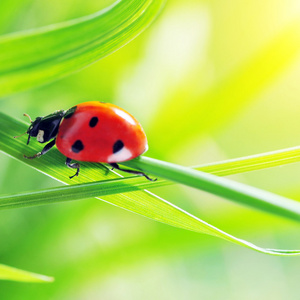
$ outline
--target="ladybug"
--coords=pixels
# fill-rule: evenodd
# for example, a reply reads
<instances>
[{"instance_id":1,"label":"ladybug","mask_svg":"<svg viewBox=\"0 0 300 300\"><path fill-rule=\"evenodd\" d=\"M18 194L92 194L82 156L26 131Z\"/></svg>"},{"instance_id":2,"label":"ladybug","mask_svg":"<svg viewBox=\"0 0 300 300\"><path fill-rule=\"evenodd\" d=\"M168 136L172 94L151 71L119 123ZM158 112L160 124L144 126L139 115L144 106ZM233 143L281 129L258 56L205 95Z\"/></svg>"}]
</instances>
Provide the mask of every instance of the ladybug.
<instances>
[{"instance_id":1,"label":"ladybug","mask_svg":"<svg viewBox=\"0 0 300 300\"><path fill-rule=\"evenodd\" d=\"M58 110L53 113L43 117L37 117L33 122L27 113L26 115L32 123L24 134L28 134L27 146L31 137L36 137L37 141L41 143L47 143L41 152L29 157L24 155L25 158L30 159L37 158L45 154L55 145L62 154L66 156L66 164L69 168L76 169L76 173L69 179L79 175L80 167L79 163L71 163L72 160L81 161L105 163L109 164L113 168L126 172L143 176L152 181L145 173L139 171L123 169L119 167L118 163L133 159L144 153L148 148L147 139L144 131L139 122L131 115L121 108L113 104L94 101L79 104L67 110Z\"/></svg>"}]
</instances>

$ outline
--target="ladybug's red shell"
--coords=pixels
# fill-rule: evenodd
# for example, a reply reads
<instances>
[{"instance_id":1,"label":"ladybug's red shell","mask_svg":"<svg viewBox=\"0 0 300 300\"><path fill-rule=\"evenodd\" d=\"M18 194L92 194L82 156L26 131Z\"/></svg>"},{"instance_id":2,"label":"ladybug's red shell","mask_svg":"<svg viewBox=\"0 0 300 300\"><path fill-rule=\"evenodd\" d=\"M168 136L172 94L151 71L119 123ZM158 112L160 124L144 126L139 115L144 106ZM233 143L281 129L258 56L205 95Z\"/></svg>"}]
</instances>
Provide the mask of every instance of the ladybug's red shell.
<instances>
[{"instance_id":1,"label":"ladybug's red shell","mask_svg":"<svg viewBox=\"0 0 300 300\"><path fill-rule=\"evenodd\" d=\"M115 163L130 160L144 153L148 149L146 136L139 122L134 117L124 110L117 106L112 104L94 101L80 104L72 108L67 111L63 120L60 124L56 140L56 145L59 151L67 157L73 160L94 162Z\"/></svg>"}]
</instances>

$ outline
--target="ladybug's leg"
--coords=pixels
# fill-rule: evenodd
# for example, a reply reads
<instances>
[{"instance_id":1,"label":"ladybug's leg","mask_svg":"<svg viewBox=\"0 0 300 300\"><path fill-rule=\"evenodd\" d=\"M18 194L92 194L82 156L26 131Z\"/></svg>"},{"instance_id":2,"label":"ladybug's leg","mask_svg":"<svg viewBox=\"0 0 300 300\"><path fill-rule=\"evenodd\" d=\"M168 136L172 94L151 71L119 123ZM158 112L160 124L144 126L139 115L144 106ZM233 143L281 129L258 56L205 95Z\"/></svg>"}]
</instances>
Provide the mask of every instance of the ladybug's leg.
<instances>
[{"instance_id":1,"label":"ladybug's leg","mask_svg":"<svg viewBox=\"0 0 300 300\"><path fill-rule=\"evenodd\" d=\"M127 169L120 168L118 164L116 163L110 163L110 164L113 168L114 170L114 168L121 171L129 173L138 175L146 177L146 178L151 181L155 181L158 179L153 179L149 177L144 173L140 171L131 170Z\"/></svg>"},{"instance_id":2,"label":"ladybug's leg","mask_svg":"<svg viewBox=\"0 0 300 300\"><path fill-rule=\"evenodd\" d=\"M55 145L55 140L57 139L53 139L52 141L47 144L46 145L42 150L41 152L37 153L34 155L30 157L29 157L25 155L24 154L24 158L28 159L32 159L37 158L45 154Z\"/></svg>"},{"instance_id":3,"label":"ladybug's leg","mask_svg":"<svg viewBox=\"0 0 300 300\"><path fill-rule=\"evenodd\" d=\"M66 158L66 160L65 164L70 168L77 169L76 173L72 176L68 177L71 179L76 176L78 176L80 169L80 164L78 163L71 163L71 159L70 158Z\"/></svg>"}]
</instances>

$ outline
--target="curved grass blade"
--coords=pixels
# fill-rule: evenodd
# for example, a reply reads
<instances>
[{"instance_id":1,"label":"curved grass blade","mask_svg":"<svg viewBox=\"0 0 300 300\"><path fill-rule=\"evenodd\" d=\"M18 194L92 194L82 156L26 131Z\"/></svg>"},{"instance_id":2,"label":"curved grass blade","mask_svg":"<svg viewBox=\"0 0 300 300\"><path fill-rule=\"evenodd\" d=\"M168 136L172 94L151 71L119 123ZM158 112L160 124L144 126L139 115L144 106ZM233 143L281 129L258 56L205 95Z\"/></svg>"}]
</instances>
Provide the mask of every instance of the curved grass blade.
<instances>
[{"instance_id":1,"label":"curved grass blade","mask_svg":"<svg viewBox=\"0 0 300 300\"><path fill-rule=\"evenodd\" d=\"M213 194L262 210L298 221L300 221L300 203L278 195L253 187L203 172L178 165L141 156L137 158L123 163L126 166L156 175L175 182L206 191Z\"/></svg>"},{"instance_id":2,"label":"curved grass blade","mask_svg":"<svg viewBox=\"0 0 300 300\"><path fill-rule=\"evenodd\" d=\"M132 0L122 1L118 0L110 7L94 14L73 20L37 29L7 35L0 37L0 97L34 87L56 80L73 72L79 70L117 50L134 38L146 28L153 20L156 17L162 6L163 0Z\"/></svg>"},{"instance_id":3,"label":"curved grass blade","mask_svg":"<svg viewBox=\"0 0 300 300\"><path fill-rule=\"evenodd\" d=\"M110 197L106 202L138 214L163 223L180 228L201 233L212 235L265 254L285 256L296 255L300 255L300 250L289 250L267 249L259 247L251 243L233 236L190 214L169 202L156 196L143 198L136 199L132 197L125 199L121 199L117 197ZM12 195L0 198L0 209L6 208L26 206L38 203L52 203L56 202L80 200L85 199L99 195L105 195L108 193L116 193L120 190L124 191L123 187L127 185L129 191L139 188L143 188L143 185L150 185L142 178L132 178L113 180L75 185L64 187L60 187L39 191L29 192L25 194L16 195ZM141 181L139 185L136 184L137 181ZM112 188L106 188L111 184Z\"/></svg>"},{"instance_id":4,"label":"curved grass blade","mask_svg":"<svg viewBox=\"0 0 300 300\"><path fill-rule=\"evenodd\" d=\"M62 187L44 190L41 191L37 190L25 193L0 197L0 209L24 207L76 200L99 196L103 196L142 190L155 187L159 187L169 185L175 183L160 178L154 182L147 181L142 177L132 176L134 177L121 178L105 180L80 184L75 184L70 187ZM291 162L300 161L300 147L296 147L283 150L271 152L260 155L254 155L250 157L236 159L194 168L210 173L222 176L244 172L251 170L266 168L272 166L285 164ZM155 160L142 156L142 160L150 162ZM139 168L143 170L143 164L139 164ZM69 195L68 193L72 188L72 191Z\"/></svg>"},{"instance_id":5,"label":"curved grass blade","mask_svg":"<svg viewBox=\"0 0 300 300\"><path fill-rule=\"evenodd\" d=\"M278 195L226 179L185 167L144 157L137 157L139 158L122 163L135 169L139 169L169 180L207 191L213 194L268 212L299 221L300 219L300 204L297 202ZM83 175L68 181L67 177L62 176L62 173L69 172L62 161L60 165L57 162L65 158L56 151L51 151L55 156L47 154L40 159L36 159L31 161L25 160L26 163L41 170L66 183L83 183L88 181ZM3 135L7 137L7 133L11 131L10 141L0 146L2 151L7 148L6 152L11 151L11 155L24 161L22 154L27 147L24 140L22 145L21 143L26 137L16 140L11 137L26 130L26 125L18 122L2 114ZM94 175L91 179L95 181L104 180L117 177L102 166L102 173L101 177ZM38 152L37 148L30 153ZM16 126L16 131L13 131L14 125ZM117 193L122 192L118 188ZM100 193L98 196L106 195ZM24 151L20 151L20 146ZM85 165L93 165L82 163ZM13 148L10 146L15 145Z\"/></svg>"},{"instance_id":6,"label":"curved grass blade","mask_svg":"<svg viewBox=\"0 0 300 300\"><path fill-rule=\"evenodd\" d=\"M193 167L198 170L199 170L220 176L224 176L236 174L253 171L274 167L292 163L300 162L300 146L293 147L264 153L260 154L243 157L204 165L197 166Z\"/></svg>"},{"instance_id":7,"label":"curved grass blade","mask_svg":"<svg viewBox=\"0 0 300 300\"><path fill-rule=\"evenodd\" d=\"M101 197L101 199L109 203L166 224L185 229L201 233L209 234L226 240L259 252L274 255L300 255L300 250L284 250L268 249L262 248L228 234L217 228L188 213L172 204L150 193L138 192L133 193L116 194L112 197ZM140 177L132 177L130 178L115 180L108 180L100 182L92 182L85 184L50 189L42 191L36 191L19 195L13 195L5 197L1 197L2 208L8 208L11 206L22 206L27 200L27 204L32 205L44 203L52 203L60 201L64 201L88 198L98 195L104 195L142 189L150 185L154 187L167 182L160 180L151 183ZM0 129L0 141L6 141L6 144L0 144L0 149L15 158L22 160L20 152L22 153L24 148L26 138L22 141L13 140L11 136L18 132L25 131L26 125L0 113L0 122L4 125L4 129ZM49 165L45 164L44 160L36 160L35 168L42 172L46 172L58 180L62 180L65 171L57 172L60 168L59 164L55 164L55 158L59 157L58 151L54 149L46 156L51 158L53 166ZM87 172L91 181L93 175L92 164L86 164L85 174ZM32 166L34 161L24 161ZM88 180L81 175L81 176L81 182ZM9 144L11 140L13 145Z\"/></svg>"},{"instance_id":8,"label":"curved grass blade","mask_svg":"<svg viewBox=\"0 0 300 300\"><path fill-rule=\"evenodd\" d=\"M0 280L20 281L21 282L53 282L55 278L26 271L0 264Z\"/></svg>"}]
</instances>

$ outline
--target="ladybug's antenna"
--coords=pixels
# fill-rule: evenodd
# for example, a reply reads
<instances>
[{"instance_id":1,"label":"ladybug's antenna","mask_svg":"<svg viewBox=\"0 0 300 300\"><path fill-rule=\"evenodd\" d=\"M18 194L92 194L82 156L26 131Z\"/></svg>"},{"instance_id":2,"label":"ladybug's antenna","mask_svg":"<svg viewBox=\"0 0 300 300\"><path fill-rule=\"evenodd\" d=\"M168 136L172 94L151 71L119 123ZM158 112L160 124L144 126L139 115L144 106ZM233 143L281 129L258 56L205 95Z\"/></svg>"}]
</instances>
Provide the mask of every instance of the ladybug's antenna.
<instances>
[{"instance_id":1,"label":"ladybug's antenna","mask_svg":"<svg viewBox=\"0 0 300 300\"><path fill-rule=\"evenodd\" d=\"M25 113L22 115L28 117L31 123L32 123L31 117L27 114ZM18 136L14 136L14 138L18 138L22 136L27 133L27 131L22 134ZM28 141L27 145L29 143Z\"/></svg>"},{"instance_id":2,"label":"ladybug's antenna","mask_svg":"<svg viewBox=\"0 0 300 300\"><path fill-rule=\"evenodd\" d=\"M31 117L27 114L25 113L22 115L28 117L31 123L32 123Z\"/></svg>"},{"instance_id":3,"label":"ladybug's antenna","mask_svg":"<svg viewBox=\"0 0 300 300\"><path fill-rule=\"evenodd\" d=\"M18 136L14 136L14 138L18 138L22 136L27 133L27 131L22 134Z\"/></svg>"}]
</instances>

